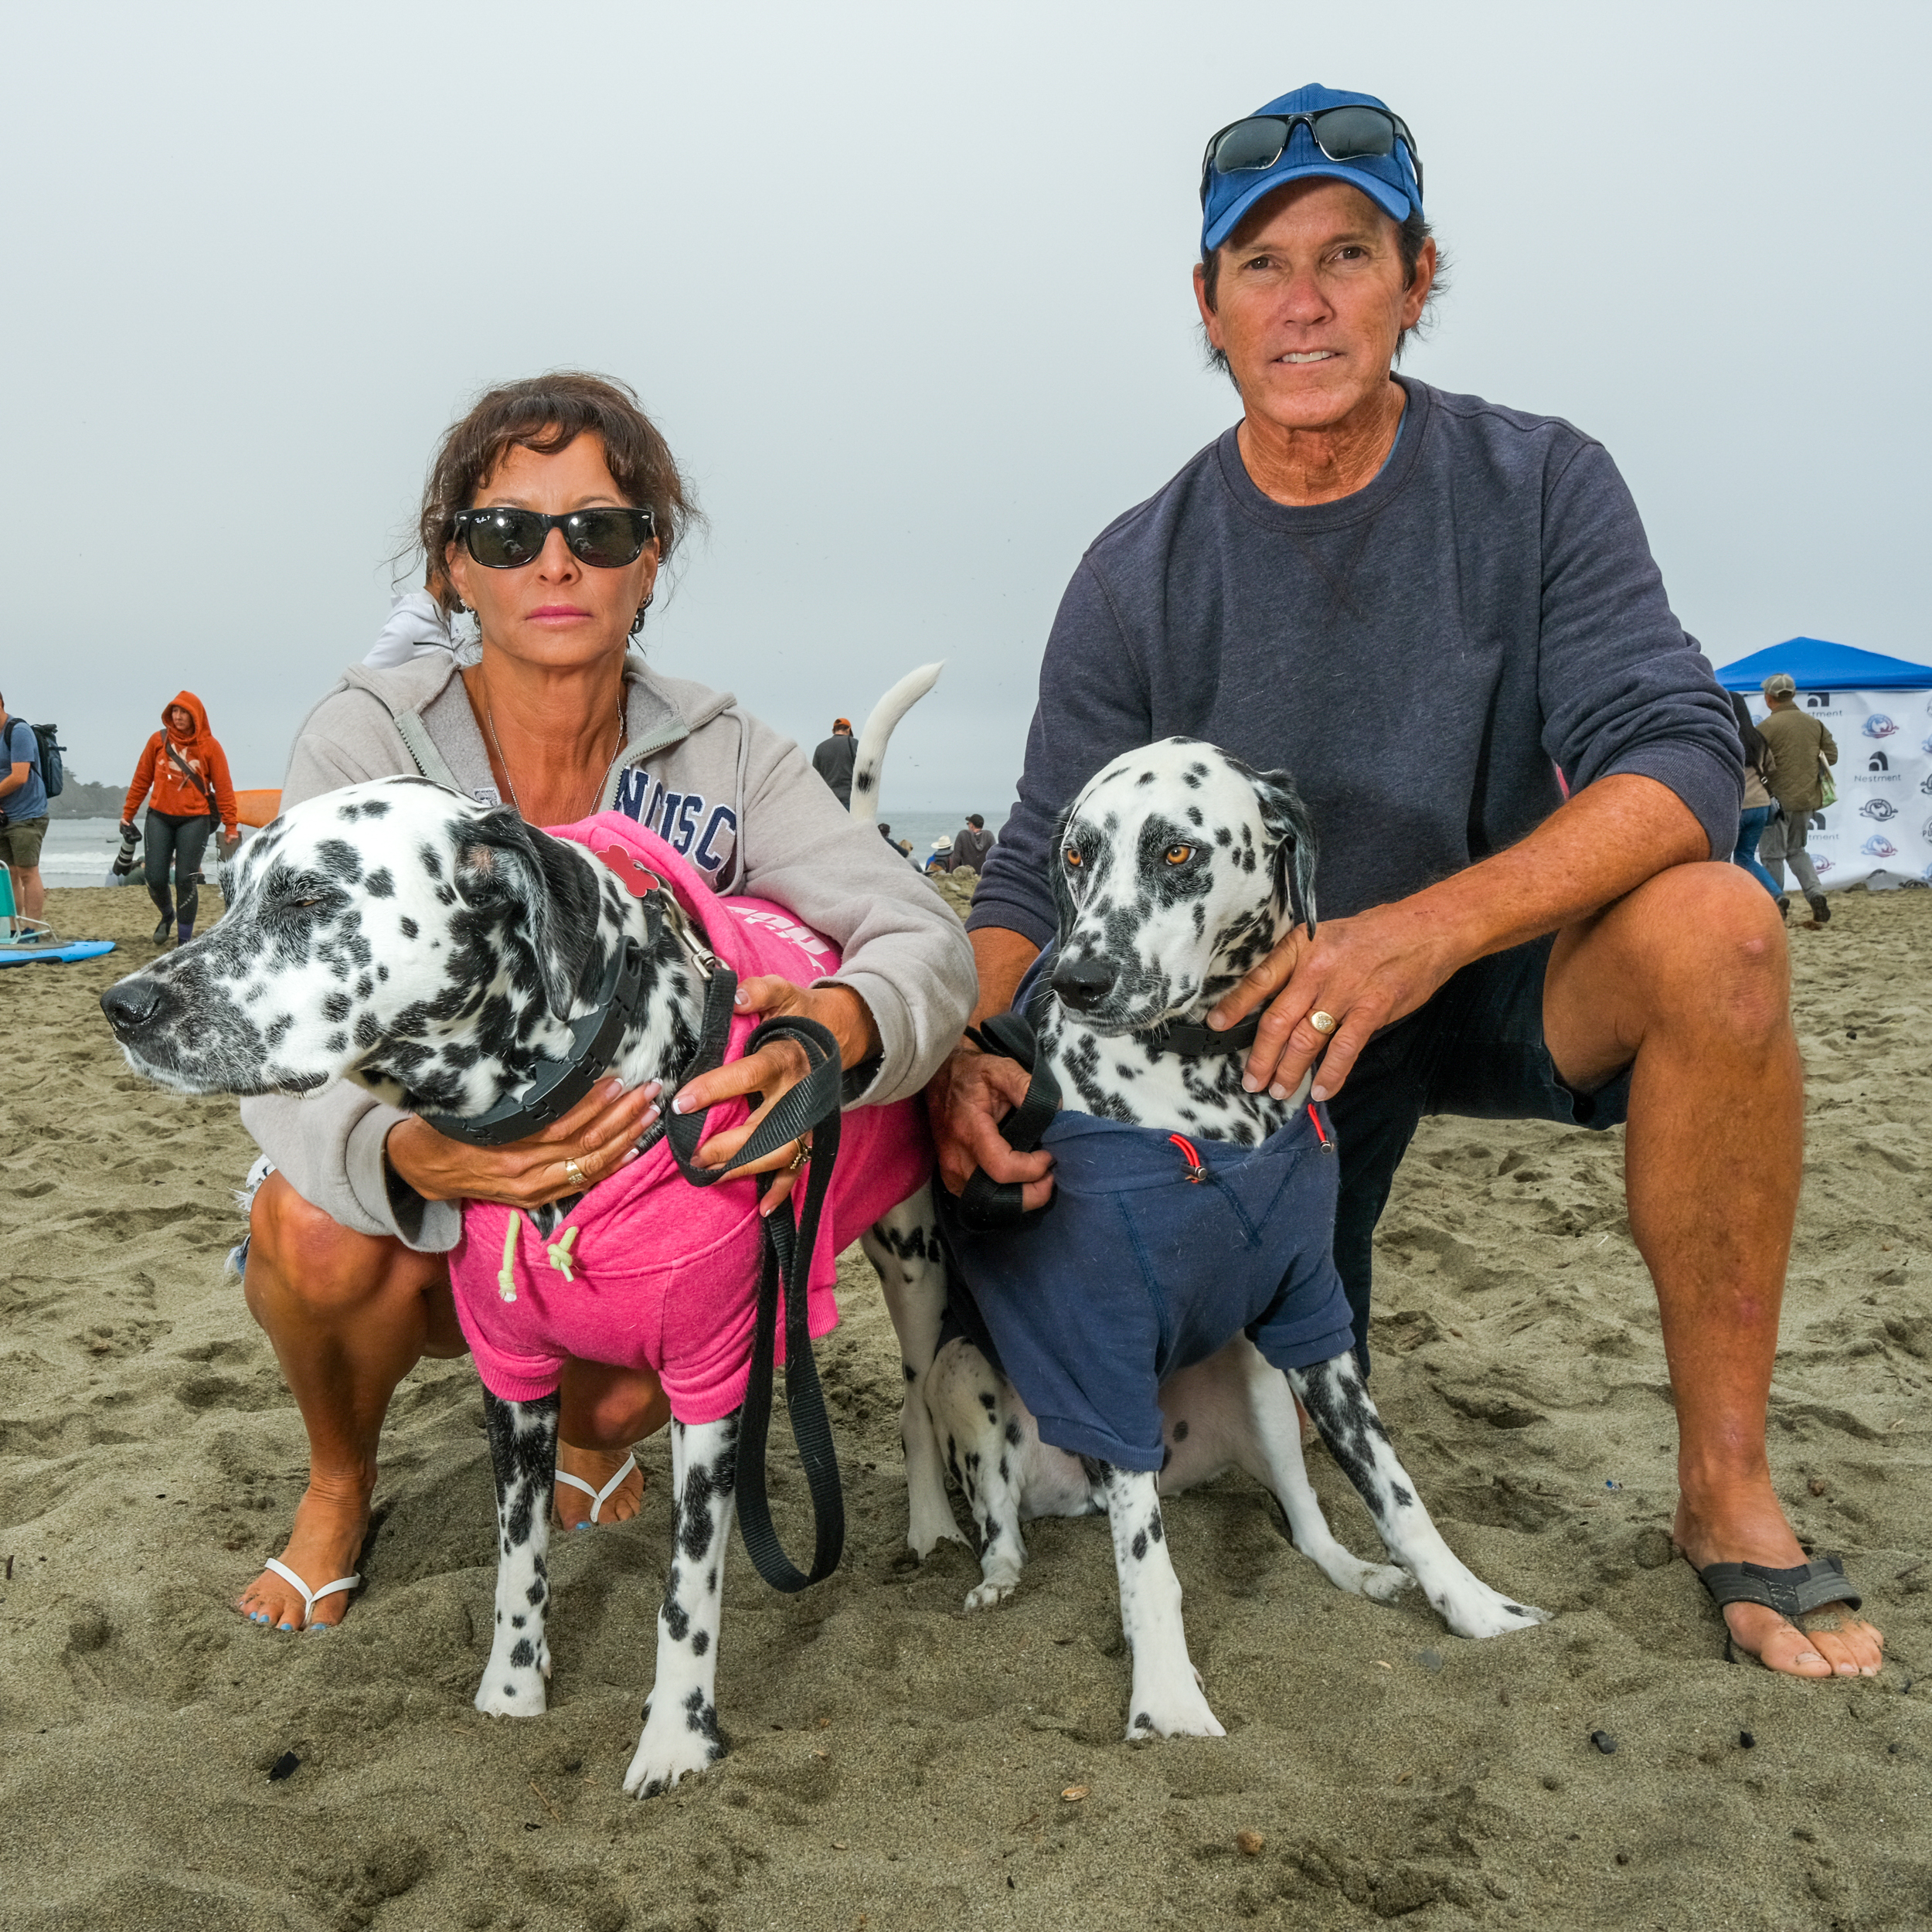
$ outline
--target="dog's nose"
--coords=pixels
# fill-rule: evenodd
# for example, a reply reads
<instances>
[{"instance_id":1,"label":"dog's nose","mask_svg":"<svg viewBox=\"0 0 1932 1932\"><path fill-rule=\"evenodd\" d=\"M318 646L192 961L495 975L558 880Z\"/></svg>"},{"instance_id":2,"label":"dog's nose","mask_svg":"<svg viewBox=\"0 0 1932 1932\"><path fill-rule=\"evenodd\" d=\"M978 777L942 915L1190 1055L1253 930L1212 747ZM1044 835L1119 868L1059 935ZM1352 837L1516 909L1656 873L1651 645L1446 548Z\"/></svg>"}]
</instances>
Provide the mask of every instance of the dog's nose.
<instances>
[{"instance_id":1,"label":"dog's nose","mask_svg":"<svg viewBox=\"0 0 1932 1932\"><path fill-rule=\"evenodd\" d=\"M152 983L131 979L112 986L100 997L100 1005L116 1034L123 1036L138 1030L152 1019L161 1003L161 990Z\"/></svg>"},{"instance_id":2,"label":"dog's nose","mask_svg":"<svg viewBox=\"0 0 1932 1932\"><path fill-rule=\"evenodd\" d=\"M1113 989L1117 977L1113 968L1103 961L1089 957L1061 959L1056 965L1049 981L1053 991L1065 1005L1077 1011L1089 1011L1099 1004Z\"/></svg>"}]
</instances>

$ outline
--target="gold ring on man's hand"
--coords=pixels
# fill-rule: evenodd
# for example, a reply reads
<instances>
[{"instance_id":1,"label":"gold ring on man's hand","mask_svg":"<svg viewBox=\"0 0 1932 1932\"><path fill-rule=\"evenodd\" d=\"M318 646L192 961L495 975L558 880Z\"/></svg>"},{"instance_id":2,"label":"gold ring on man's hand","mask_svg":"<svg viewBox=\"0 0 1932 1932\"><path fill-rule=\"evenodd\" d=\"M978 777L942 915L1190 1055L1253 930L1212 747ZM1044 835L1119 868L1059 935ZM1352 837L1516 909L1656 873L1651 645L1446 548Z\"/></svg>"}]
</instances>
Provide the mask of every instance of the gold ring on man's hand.
<instances>
[{"instance_id":1,"label":"gold ring on man's hand","mask_svg":"<svg viewBox=\"0 0 1932 1932\"><path fill-rule=\"evenodd\" d=\"M797 1151L786 1172L794 1173L803 1168L810 1159L812 1150L809 1139L801 1138Z\"/></svg>"},{"instance_id":2,"label":"gold ring on man's hand","mask_svg":"<svg viewBox=\"0 0 1932 1932\"><path fill-rule=\"evenodd\" d=\"M566 1158L563 1164L567 1178L574 1189L580 1192L587 1191L590 1183L574 1158Z\"/></svg>"},{"instance_id":3,"label":"gold ring on man's hand","mask_svg":"<svg viewBox=\"0 0 1932 1932\"><path fill-rule=\"evenodd\" d=\"M1309 1023L1319 1033L1325 1036L1334 1032L1338 1022L1335 1016L1327 1012L1318 1009L1309 1015Z\"/></svg>"}]
</instances>

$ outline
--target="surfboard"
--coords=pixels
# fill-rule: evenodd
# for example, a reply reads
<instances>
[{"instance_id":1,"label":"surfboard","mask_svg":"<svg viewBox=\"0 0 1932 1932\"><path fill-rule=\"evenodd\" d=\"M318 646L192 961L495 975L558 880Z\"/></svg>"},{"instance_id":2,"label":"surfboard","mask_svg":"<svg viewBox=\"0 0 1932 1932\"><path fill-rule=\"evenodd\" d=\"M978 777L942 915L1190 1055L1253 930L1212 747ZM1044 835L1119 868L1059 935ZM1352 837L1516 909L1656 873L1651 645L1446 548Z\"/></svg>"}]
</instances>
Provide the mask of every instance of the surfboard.
<instances>
[{"instance_id":1,"label":"surfboard","mask_svg":"<svg viewBox=\"0 0 1932 1932\"><path fill-rule=\"evenodd\" d=\"M115 949L115 942L110 940L83 940L54 946L28 946L0 943L0 968L47 961L70 962L97 957Z\"/></svg>"}]
</instances>

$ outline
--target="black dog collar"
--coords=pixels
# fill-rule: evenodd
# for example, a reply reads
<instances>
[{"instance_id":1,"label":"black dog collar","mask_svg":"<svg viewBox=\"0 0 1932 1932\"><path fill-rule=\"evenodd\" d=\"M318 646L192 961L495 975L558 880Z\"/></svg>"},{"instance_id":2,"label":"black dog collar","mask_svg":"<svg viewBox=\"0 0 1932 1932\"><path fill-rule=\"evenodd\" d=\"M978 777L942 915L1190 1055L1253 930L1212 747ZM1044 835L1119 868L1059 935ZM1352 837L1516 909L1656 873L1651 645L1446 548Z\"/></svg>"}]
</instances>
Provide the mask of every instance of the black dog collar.
<instances>
[{"instance_id":1,"label":"black dog collar","mask_svg":"<svg viewBox=\"0 0 1932 1932\"><path fill-rule=\"evenodd\" d=\"M1252 1046L1257 1039L1262 1015L1258 1012L1226 1031L1213 1029L1201 1022L1170 1022L1134 1035L1136 1040L1155 1052L1189 1059L1244 1052Z\"/></svg>"},{"instance_id":2,"label":"black dog collar","mask_svg":"<svg viewBox=\"0 0 1932 1932\"><path fill-rule=\"evenodd\" d=\"M506 1097L482 1115L468 1118L439 1114L424 1114L426 1123L449 1138L481 1147L497 1147L529 1137L553 1124L586 1096L614 1060L627 1032L641 1019L645 1005L647 951L628 938L607 969L595 1009L573 1024L572 1049L563 1059L541 1059L524 1094Z\"/></svg>"}]
</instances>

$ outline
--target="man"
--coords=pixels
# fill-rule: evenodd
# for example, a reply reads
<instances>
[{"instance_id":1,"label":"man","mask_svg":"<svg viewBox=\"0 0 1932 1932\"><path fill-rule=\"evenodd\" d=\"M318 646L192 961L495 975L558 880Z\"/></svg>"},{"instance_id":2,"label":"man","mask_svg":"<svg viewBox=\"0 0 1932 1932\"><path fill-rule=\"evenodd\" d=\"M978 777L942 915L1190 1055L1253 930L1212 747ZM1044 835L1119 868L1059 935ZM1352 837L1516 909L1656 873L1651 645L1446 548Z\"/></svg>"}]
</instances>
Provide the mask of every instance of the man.
<instances>
[{"instance_id":1,"label":"man","mask_svg":"<svg viewBox=\"0 0 1932 1932\"><path fill-rule=\"evenodd\" d=\"M1768 787L1781 811L1768 823L1760 843L1760 858L1777 884L1781 913L1788 909L1783 866L1788 860L1817 923L1825 923L1831 917L1829 905L1807 849L1811 815L1820 810L1824 797L1820 757L1835 766L1838 749L1821 720L1796 706L1794 679L1781 672L1765 679L1761 687L1770 713L1759 730L1772 749L1775 765Z\"/></svg>"},{"instance_id":2,"label":"man","mask_svg":"<svg viewBox=\"0 0 1932 1932\"><path fill-rule=\"evenodd\" d=\"M812 766L838 798L842 806L849 810L857 750L849 719L842 717L835 719L832 736L820 743L813 753Z\"/></svg>"},{"instance_id":3,"label":"man","mask_svg":"<svg viewBox=\"0 0 1932 1932\"><path fill-rule=\"evenodd\" d=\"M1223 998L1209 1020L1223 1029L1265 1006L1244 1078L1288 1093L1314 1068L1314 1095L1330 1100L1342 1161L1335 1251L1366 1359L1372 1232L1422 1113L1539 1117L1600 1128L1627 1118L1630 1225L1655 1282L1679 1423L1678 1543L1719 1601L1738 1648L1801 1676L1876 1672L1883 1640L1842 1607L1852 1592L1826 1565L1810 1570L1773 1492L1764 1444L1767 1396L1801 1161L1802 1097L1781 923L1764 893L1727 859L1736 828L1742 754L1726 702L1671 613L1630 496L1605 451L1572 427L1394 376L1393 359L1427 308L1435 268L1413 138L1373 97L1306 87L1222 132L1205 158L1197 306L1211 348L1240 393L1243 420L1090 548L1063 598L1046 650L1018 801L981 883L971 918L985 1014L1003 1009L1056 924L1049 872L1055 818L1087 777L1123 750L1175 733L1211 740L1262 767L1291 769L1321 833L1318 936L1299 929ZM1039 1206L1051 1191L1049 1156L1014 1155L995 1123L1024 1094L1023 1070L962 1045L928 1090L944 1182L957 1192L976 1164Z\"/></svg>"},{"instance_id":4,"label":"man","mask_svg":"<svg viewBox=\"0 0 1932 1932\"><path fill-rule=\"evenodd\" d=\"M45 890L39 867L41 849L49 823L49 802L39 771L38 741L29 722L10 716L0 696L0 849L8 865L15 912L26 919L39 922L44 913Z\"/></svg>"},{"instance_id":5,"label":"man","mask_svg":"<svg viewBox=\"0 0 1932 1932\"><path fill-rule=\"evenodd\" d=\"M982 872L986 858L995 843L993 835L985 832L984 818L979 814L968 815L964 826L951 842L949 864L951 869L966 868L977 873Z\"/></svg>"}]
</instances>

